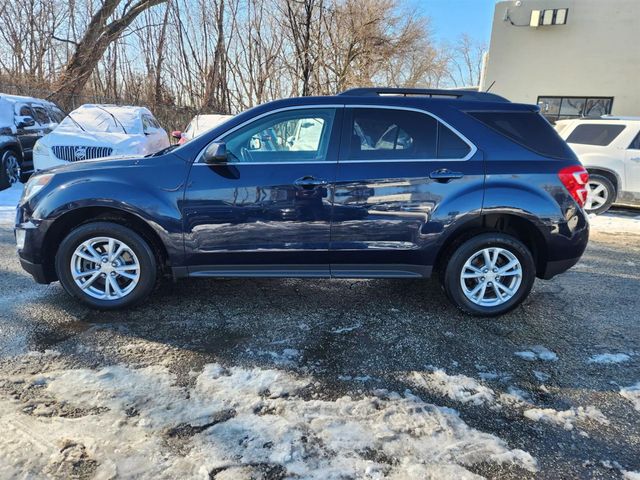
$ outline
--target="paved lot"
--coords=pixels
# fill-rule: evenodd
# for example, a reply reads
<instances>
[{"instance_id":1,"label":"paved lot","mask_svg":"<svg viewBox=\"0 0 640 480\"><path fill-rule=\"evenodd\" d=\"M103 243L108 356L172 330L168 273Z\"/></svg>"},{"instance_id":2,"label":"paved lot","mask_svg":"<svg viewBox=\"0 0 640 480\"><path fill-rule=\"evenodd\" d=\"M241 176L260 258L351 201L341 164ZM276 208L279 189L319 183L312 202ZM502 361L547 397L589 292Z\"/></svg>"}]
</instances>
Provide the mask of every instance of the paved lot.
<instances>
[{"instance_id":1,"label":"paved lot","mask_svg":"<svg viewBox=\"0 0 640 480\"><path fill-rule=\"evenodd\" d=\"M640 221L636 212L619 211L594 221L592 240L583 260L571 271L550 281L538 281L524 306L499 319L483 320L466 317L450 306L434 281L202 280L163 284L148 303L124 313L92 312L69 298L58 284L38 286L18 267L8 215L0 220L0 430L0 463L8 467L0 477L24 474L60 478L161 477L204 478L474 478L474 474L492 478L636 478L640 469L640 392L627 387L640 386Z\"/></svg>"}]
</instances>

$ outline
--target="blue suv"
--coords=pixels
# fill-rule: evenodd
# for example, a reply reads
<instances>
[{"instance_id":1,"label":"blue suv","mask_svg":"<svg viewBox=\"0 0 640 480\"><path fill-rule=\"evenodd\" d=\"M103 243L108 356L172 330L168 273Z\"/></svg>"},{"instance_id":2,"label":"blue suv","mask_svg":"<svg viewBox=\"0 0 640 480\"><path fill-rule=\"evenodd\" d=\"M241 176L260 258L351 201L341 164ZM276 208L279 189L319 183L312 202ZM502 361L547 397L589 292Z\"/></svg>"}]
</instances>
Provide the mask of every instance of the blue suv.
<instances>
[{"instance_id":1,"label":"blue suv","mask_svg":"<svg viewBox=\"0 0 640 480\"><path fill-rule=\"evenodd\" d=\"M572 267L579 260L588 242L588 222L583 210L588 175L572 151L533 105L514 104L494 94L465 91L367 88L350 90L336 96L283 99L253 108L189 142L146 157L127 157L77 162L35 175L27 184L18 208L15 233L21 264L40 284L59 280L67 292L94 307L108 309L127 307L149 296L160 277L427 278L436 274L450 300L463 311L480 316L494 316L513 309L527 297L536 277L548 279Z\"/></svg>"}]
</instances>

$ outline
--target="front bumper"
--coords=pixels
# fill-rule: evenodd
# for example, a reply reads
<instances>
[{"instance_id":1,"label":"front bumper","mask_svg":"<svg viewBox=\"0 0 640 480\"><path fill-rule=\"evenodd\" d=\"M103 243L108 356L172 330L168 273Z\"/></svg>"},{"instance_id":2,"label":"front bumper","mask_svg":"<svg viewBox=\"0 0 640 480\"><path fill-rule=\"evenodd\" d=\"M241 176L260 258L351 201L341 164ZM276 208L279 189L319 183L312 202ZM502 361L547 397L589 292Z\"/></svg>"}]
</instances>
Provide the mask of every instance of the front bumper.
<instances>
[{"instance_id":1,"label":"front bumper","mask_svg":"<svg viewBox=\"0 0 640 480\"><path fill-rule=\"evenodd\" d=\"M20 257L20 262L23 269L32 276L37 283L42 284L47 284L51 283L50 277L46 273L44 268L42 264L32 263Z\"/></svg>"}]
</instances>

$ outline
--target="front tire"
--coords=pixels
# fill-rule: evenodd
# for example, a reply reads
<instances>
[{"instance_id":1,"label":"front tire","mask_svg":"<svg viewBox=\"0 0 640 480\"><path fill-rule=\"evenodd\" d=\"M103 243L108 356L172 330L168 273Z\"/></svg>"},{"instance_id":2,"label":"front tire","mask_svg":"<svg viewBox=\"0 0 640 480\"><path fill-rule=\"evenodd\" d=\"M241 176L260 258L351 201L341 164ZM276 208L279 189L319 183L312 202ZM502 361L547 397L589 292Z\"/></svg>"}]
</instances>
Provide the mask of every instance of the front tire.
<instances>
[{"instance_id":1,"label":"front tire","mask_svg":"<svg viewBox=\"0 0 640 480\"><path fill-rule=\"evenodd\" d=\"M0 190L8 188L20 180L20 173L19 158L15 151L11 149L8 149L0 152Z\"/></svg>"},{"instance_id":2,"label":"front tire","mask_svg":"<svg viewBox=\"0 0 640 480\"><path fill-rule=\"evenodd\" d=\"M597 215L606 212L612 205L616 197L616 190L614 185L607 177L597 174L590 174L588 183L587 196L584 209L587 213Z\"/></svg>"},{"instance_id":3,"label":"front tire","mask_svg":"<svg viewBox=\"0 0 640 480\"><path fill-rule=\"evenodd\" d=\"M524 244L512 236L500 233L488 233L476 236L466 241L454 251L446 265L442 281L445 292L451 301L464 312L475 316L490 317L501 315L517 307L528 296L534 283L536 270L532 254Z\"/></svg>"},{"instance_id":4,"label":"front tire","mask_svg":"<svg viewBox=\"0 0 640 480\"><path fill-rule=\"evenodd\" d=\"M92 222L76 228L64 238L56 254L55 265L58 278L67 292L93 308L108 310L118 309L131 306L145 299L151 292L156 284L157 274L157 265L156 258L149 244L139 234L124 226L109 222Z\"/></svg>"}]
</instances>

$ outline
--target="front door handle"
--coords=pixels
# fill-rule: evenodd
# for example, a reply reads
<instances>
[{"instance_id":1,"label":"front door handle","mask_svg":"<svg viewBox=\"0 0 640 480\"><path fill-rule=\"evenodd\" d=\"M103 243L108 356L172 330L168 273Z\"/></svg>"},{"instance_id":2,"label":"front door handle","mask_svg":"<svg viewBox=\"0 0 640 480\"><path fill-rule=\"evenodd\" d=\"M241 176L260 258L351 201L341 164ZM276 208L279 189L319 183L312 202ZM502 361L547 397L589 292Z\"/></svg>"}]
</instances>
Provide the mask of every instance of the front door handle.
<instances>
[{"instance_id":1,"label":"front door handle","mask_svg":"<svg viewBox=\"0 0 640 480\"><path fill-rule=\"evenodd\" d=\"M321 186L327 185L328 182L326 180L318 179L312 176L304 176L294 181L294 185L300 187L309 189L314 188Z\"/></svg>"},{"instance_id":2,"label":"front door handle","mask_svg":"<svg viewBox=\"0 0 640 480\"><path fill-rule=\"evenodd\" d=\"M446 183L447 182L454 179L460 179L465 175L461 172L457 172L444 168L445 169L440 169L433 171L429 175L429 177L437 181Z\"/></svg>"}]
</instances>

